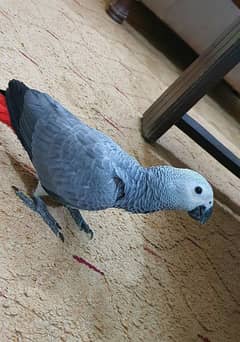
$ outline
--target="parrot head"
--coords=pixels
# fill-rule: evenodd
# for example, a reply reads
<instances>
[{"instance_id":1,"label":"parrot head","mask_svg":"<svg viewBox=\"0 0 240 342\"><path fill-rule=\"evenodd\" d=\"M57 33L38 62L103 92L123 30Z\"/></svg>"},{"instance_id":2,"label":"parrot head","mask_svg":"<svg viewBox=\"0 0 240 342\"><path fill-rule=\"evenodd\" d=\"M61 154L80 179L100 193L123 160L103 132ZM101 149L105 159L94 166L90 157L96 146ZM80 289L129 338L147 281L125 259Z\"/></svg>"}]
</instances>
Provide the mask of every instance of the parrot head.
<instances>
[{"instance_id":1,"label":"parrot head","mask_svg":"<svg viewBox=\"0 0 240 342\"><path fill-rule=\"evenodd\" d=\"M198 204L195 208L189 211L188 212L189 216L198 221L202 224L205 224L211 216L213 211L213 194L212 189L208 183L208 186L196 186L194 189L194 197L199 197L195 199Z\"/></svg>"},{"instance_id":2,"label":"parrot head","mask_svg":"<svg viewBox=\"0 0 240 342\"><path fill-rule=\"evenodd\" d=\"M180 173L179 179L176 188L177 196L180 203L182 202L182 208L186 210L190 217L198 221L202 224L206 223L211 216L213 211L213 190L211 186L205 178L201 175L195 171L186 169L182 169Z\"/></svg>"},{"instance_id":3,"label":"parrot head","mask_svg":"<svg viewBox=\"0 0 240 342\"><path fill-rule=\"evenodd\" d=\"M182 210L187 212L190 216L192 218L198 221L202 224L206 223L210 217L213 211L213 190L211 186L203 176L197 172L189 169L184 169L167 166L161 166L159 167L151 167L148 171L150 181L149 184L150 192L153 196L154 200L150 200L151 206L149 212L153 208L156 210Z\"/></svg>"}]
</instances>

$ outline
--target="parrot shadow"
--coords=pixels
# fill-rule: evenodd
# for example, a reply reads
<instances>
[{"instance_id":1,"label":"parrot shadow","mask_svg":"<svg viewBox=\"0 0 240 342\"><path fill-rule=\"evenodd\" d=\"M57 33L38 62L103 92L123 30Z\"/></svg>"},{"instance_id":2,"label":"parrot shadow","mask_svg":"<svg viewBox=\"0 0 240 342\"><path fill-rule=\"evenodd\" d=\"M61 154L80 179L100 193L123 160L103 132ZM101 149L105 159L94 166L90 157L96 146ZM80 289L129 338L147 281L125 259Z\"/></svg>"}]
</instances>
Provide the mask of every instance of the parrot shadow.
<instances>
[{"instance_id":1,"label":"parrot shadow","mask_svg":"<svg viewBox=\"0 0 240 342\"><path fill-rule=\"evenodd\" d=\"M30 166L20 161L14 156L7 152L6 153L14 169L24 184L27 194L31 196L37 187L38 181L37 175L34 169ZM47 196L45 197L44 198L44 202L52 207L57 207L61 206L60 204L53 199Z\"/></svg>"},{"instance_id":2,"label":"parrot shadow","mask_svg":"<svg viewBox=\"0 0 240 342\"><path fill-rule=\"evenodd\" d=\"M14 169L21 179L25 186L28 193L31 194L32 194L36 187L38 182L36 173L32 167L20 161L14 156L7 152L6 153Z\"/></svg>"},{"instance_id":3,"label":"parrot shadow","mask_svg":"<svg viewBox=\"0 0 240 342\"><path fill-rule=\"evenodd\" d=\"M152 144L145 145L144 152L146 152L142 155L145 157L144 162L146 161L149 165L155 164L156 166L156 161L157 159L157 164L162 165L166 164L166 160L168 165L169 164L175 167L184 168L188 168L187 164L182 161L176 157L173 153L166 148L161 145L157 142L156 142ZM152 154L149 154L149 149L151 149Z\"/></svg>"}]
</instances>

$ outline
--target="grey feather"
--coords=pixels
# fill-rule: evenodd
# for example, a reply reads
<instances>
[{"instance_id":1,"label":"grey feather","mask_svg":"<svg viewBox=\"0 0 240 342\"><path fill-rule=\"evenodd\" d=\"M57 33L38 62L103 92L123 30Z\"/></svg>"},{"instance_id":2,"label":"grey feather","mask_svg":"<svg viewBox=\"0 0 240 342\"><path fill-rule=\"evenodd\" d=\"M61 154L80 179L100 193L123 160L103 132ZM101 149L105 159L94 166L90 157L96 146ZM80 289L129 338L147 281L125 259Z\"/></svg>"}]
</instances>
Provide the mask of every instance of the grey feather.
<instances>
[{"instance_id":1,"label":"grey feather","mask_svg":"<svg viewBox=\"0 0 240 342\"><path fill-rule=\"evenodd\" d=\"M130 157L113 141L102 133L86 125L75 117L63 107L47 95L36 91L29 90L26 93L24 101L24 111L21 122L21 132L26 143L31 144L32 157L32 161L37 171L41 183L48 193L55 197L62 202L76 208L92 210L97 210L115 206L116 200L120 198L123 191L123 182L118 175L118 168L122 168L124 163L129 167L138 166L137 161ZM31 117L31 121L26 119ZM31 127L33 127L31 135Z\"/></svg>"},{"instance_id":2,"label":"grey feather","mask_svg":"<svg viewBox=\"0 0 240 342\"><path fill-rule=\"evenodd\" d=\"M16 133L27 151L37 172L41 184L45 191L62 203L74 208L90 210L98 210L112 207L121 208L134 213L146 213L161 210L185 210L191 213L191 217L205 222L207 216L203 213L209 213L213 203L213 189L203 176L194 171L186 169L179 169L168 166L158 166L147 168L142 166L125 152L113 140L97 130L88 126L74 116L66 109L56 101L46 94L28 88L19 81L11 81L6 92L10 111ZM204 192L200 194L195 192L196 187L200 187Z\"/></svg>"}]
</instances>

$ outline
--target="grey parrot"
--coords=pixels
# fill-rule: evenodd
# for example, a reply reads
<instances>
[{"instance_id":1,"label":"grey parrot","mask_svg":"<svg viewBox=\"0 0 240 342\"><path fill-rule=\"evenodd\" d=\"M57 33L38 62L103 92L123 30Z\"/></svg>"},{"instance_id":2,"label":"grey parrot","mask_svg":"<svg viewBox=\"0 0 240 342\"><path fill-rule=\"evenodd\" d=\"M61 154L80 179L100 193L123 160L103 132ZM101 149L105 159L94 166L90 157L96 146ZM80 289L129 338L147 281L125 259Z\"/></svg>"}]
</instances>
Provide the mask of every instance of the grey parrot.
<instances>
[{"instance_id":1,"label":"grey parrot","mask_svg":"<svg viewBox=\"0 0 240 342\"><path fill-rule=\"evenodd\" d=\"M93 232L78 210L100 210L110 208L123 209L132 213L150 213L161 210L182 210L188 212L191 217L201 223L205 223L212 214L213 204L213 191L211 186L203 176L193 170L164 166L144 167L124 151L112 139L96 129L90 127L73 115L60 104L47 94L30 88L18 80L10 80L7 90L0 90L0 121L7 123L13 129L29 156L36 170L39 181L36 190L31 197L16 189L16 193L27 206L38 213L56 235L63 241L64 237L60 226L49 212L42 198L47 195L55 199L67 208L78 226L92 238Z\"/></svg>"}]
</instances>

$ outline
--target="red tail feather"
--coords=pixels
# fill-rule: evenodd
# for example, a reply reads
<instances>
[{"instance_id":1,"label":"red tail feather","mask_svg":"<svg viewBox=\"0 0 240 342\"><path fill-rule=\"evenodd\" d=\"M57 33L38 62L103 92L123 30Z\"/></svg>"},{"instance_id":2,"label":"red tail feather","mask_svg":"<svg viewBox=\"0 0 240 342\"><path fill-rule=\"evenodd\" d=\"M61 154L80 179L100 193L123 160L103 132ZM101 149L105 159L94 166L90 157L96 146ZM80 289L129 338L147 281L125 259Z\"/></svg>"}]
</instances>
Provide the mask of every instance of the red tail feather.
<instances>
[{"instance_id":1,"label":"red tail feather","mask_svg":"<svg viewBox=\"0 0 240 342\"><path fill-rule=\"evenodd\" d=\"M7 106L5 97L4 95L0 93L0 121L5 124L12 128L10 116Z\"/></svg>"}]
</instances>

